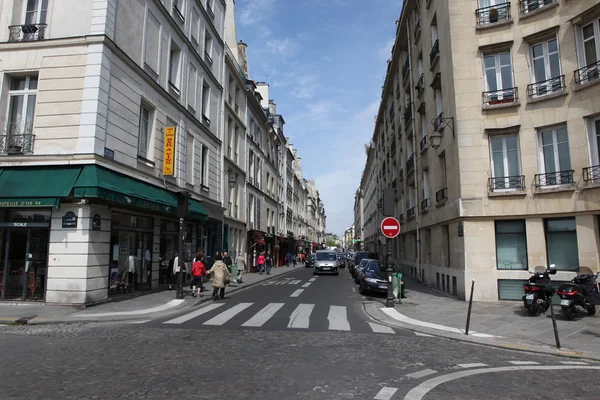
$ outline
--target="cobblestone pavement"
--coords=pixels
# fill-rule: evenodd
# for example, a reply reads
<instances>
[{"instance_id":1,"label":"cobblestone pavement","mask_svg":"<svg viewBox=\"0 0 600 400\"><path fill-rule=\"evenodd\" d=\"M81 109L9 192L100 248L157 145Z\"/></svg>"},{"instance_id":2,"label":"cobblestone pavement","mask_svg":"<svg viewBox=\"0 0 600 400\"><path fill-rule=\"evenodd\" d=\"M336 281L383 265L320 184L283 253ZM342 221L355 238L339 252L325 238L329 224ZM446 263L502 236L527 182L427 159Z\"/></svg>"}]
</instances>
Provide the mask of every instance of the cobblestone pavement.
<instances>
[{"instance_id":1,"label":"cobblestone pavement","mask_svg":"<svg viewBox=\"0 0 600 400\"><path fill-rule=\"evenodd\" d=\"M598 364L572 365L563 363L579 361L491 348L428 337L404 337L343 332L310 332L208 329L163 329L124 323L91 323L83 324L20 326L0 326L1 372L3 379L0 398L8 400L21 399L241 399L282 400L309 399L374 399L381 390L393 391L392 396L378 398L416 400L481 399L480 392L490 399L542 398L538 392L548 393L543 385L551 378L553 397L596 398L600 387L597 381ZM456 380L434 388L423 397L409 397L409 391L429 383L433 379L483 367L532 368L555 366L561 370L543 371L510 371L463 378L465 382ZM526 361L535 365L521 367Z\"/></svg>"}]
</instances>

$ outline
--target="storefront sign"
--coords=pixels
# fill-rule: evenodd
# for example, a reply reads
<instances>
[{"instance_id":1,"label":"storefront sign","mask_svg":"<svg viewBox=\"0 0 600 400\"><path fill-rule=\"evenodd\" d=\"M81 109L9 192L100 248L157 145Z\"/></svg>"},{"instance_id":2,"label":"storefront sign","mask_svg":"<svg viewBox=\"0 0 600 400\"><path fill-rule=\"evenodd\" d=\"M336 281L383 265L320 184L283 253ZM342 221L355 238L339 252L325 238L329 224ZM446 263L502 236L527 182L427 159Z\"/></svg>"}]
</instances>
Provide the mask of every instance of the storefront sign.
<instances>
[{"instance_id":1,"label":"storefront sign","mask_svg":"<svg viewBox=\"0 0 600 400\"><path fill-rule=\"evenodd\" d=\"M92 230L101 230L101 218L99 214L95 214L92 219Z\"/></svg>"},{"instance_id":2,"label":"storefront sign","mask_svg":"<svg viewBox=\"0 0 600 400\"><path fill-rule=\"evenodd\" d=\"M165 127L164 134L164 140L163 163L163 175L168 176L174 176L174 155L175 133L175 127Z\"/></svg>"},{"instance_id":3,"label":"storefront sign","mask_svg":"<svg viewBox=\"0 0 600 400\"><path fill-rule=\"evenodd\" d=\"M111 149L105 147L104 150L104 157L111 160L114 160L114 151Z\"/></svg>"},{"instance_id":4,"label":"storefront sign","mask_svg":"<svg viewBox=\"0 0 600 400\"><path fill-rule=\"evenodd\" d=\"M72 211L68 211L62 218L62 228L77 228L77 221L78 217Z\"/></svg>"},{"instance_id":5,"label":"storefront sign","mask_svg":"<svg viewBox=\"0 0 600 400\"><path fill-rule=\"evenodd\" d=\"M20 199L0 200L0 207L37 207L52 206L56 206L57 202L57 198L49 198L45 199L42 198L38 199Z\"/></svg>"}]
</instances>

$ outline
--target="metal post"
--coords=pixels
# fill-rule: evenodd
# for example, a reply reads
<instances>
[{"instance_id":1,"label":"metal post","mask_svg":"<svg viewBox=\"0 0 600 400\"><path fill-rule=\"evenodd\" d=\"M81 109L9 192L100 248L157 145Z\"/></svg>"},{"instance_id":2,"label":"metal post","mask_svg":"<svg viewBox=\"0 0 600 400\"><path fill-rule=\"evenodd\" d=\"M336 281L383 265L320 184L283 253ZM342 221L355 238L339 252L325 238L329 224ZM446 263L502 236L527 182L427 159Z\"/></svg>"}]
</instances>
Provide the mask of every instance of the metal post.
<instances>
[{"instance_id":1,"label":"metal post","mask_svg":"<svg viewBox=\"0 0 600 400\"><path fill-rule=\"evenodd\" d=\"M179 267L182 263L183 257L183 247L184 225L184 218L179 218L179 227L178 260L178 264L176 268L179 272L177 286L177 292L176 299L183 299L184 297L183 289L184 273L183 268Z\"/></svg>"},{"instance_id":2,"label":"metal post","mask_svg":"<svg viewBox=\"0 0 600 400\"><path fill-rule=\"evenodd\" d=\"M386 307L394 308L395 304L395 300L393 292L393 287L392 283L393 281L392 276L393 270L390 263L389 264L389 259L391 255L391 248L390 239L387 239L385 244L386 252L385 258L386 270L388 278L387 294Z\"/></svg>"},{"instance_id":3,"label":"metal post","mask_svg":"<svg viewBox=\"0 0 600 400\"><path fill-rule=\"evenodd\" d=\"M552 302L552 298L550 298L550 306L552 322L556 345L557 349L560 349L561 347L556 321L555 317L554 308Z\"/></svg>"},{"instance_id":4,"label":"metal post","mask_svg":"<svg viewBox=\"0 0 600 400\"><path fill-rule=\"evenodd\" d=\"M470 322L472 306L473 296L475 280L473 279L472 281L470 297L468 308L468 311L466 325L465 334L468 335L469 333Z\"/></svg>"}]
</instances>

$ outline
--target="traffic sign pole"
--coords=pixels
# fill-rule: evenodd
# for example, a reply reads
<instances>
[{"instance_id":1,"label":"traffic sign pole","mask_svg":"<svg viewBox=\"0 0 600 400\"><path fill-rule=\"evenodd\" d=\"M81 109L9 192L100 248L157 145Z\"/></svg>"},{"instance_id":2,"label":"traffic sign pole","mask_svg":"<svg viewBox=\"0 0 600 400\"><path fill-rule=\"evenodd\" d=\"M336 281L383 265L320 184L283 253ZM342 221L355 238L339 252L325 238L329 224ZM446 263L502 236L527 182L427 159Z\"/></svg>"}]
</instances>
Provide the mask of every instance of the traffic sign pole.
<instances>
[{"instance_id":1,"label":"traffic sign pole","mask_svg":"<svg viewBox=\"0 0 600 400\"><path fill-rule=\"evenodd\" d=\"M389 261L391 255L391 244L389 240L386 240L385 248L386 246L385 262L388 279L386 307L390 308L394 308L395 302L394 303L393 286L393 281L392 277L393 269ZM392 239L398 236L401 230L399 221L392 217L388 217L383 220L381 224L381 230L384 236L388 239Z\"/></svg>"}]
</instances>

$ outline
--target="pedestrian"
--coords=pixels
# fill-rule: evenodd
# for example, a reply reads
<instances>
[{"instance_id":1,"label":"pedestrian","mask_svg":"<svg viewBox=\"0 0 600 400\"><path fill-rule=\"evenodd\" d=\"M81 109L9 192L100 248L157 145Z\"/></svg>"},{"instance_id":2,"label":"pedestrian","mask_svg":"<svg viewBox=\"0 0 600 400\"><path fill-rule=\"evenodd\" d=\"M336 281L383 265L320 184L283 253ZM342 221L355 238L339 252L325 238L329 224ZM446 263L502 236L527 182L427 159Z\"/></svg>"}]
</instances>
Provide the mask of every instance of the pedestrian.
<instances>
[{"instance_id":1,"label":"pedestrian","mask_svg":"<svg viewBox=\"0 0 600 400\"><path fill-rule=\"evenodd\" d=\"M231 267L233 263L233 262L227 251L223 251L222 255L223 259L223 261L228 268L228 269L231 273Z\"/></svg>"},{"instance_id":2,"label":"pedestrian","mask_svg":"<svg viewBox=\"0 0 600 400\"><path fill-rule=\"evenodd\" d=\"M306 256L304 252L302 252L301 255L301 263L304 264L305 262L305 258Z\"/></svg>"},{"instance_id":3,"label":"pedestrian","mask_svg":"<svg viewBox=\"0 0 600 400\"><path fill-rule=\"evenodd\" d=\"M263 272L265 264L265 259L264 252L261 252L257 258L257 263L260 276L261 274L262 276Z\"/></svg>"},{"instance_id":4,"label":"pedestrian","mask_svg":"<svg viewBox=\"0 0 600 400\"><path fill-rule=\"evenodd\" d=\"M237 283L239 284L243 283L242 279L242 275L245 271L246 259L245 254L241 253L237 257L236 261L238 265L238 279Z\"/></svg>"},{"instance_id":5,"label":"pedestrian","mask_svg":"<svg viewBox=\"0 0 600 400\"><path fill-rule=\"evenodd\" d=\"M222 260L222 255L217 252L215 256L215 261L208 273L212 275L213 281L212 285L213 287L213 295L212 293L213 300L223 299L225 295L225 286L229 283L230 279L230 275L227 268L225 264Z\"/></svg>"},{"instance_id":6,"label":"pedestrian","mask_svg":"<svg viewBox=\"0 0 600 400\"><path fill-rule=\"evenodd\" d=\"M174 258L173 261L173 267L172 276L174 276L175 280L175 284L178 288L179 282L179 274L183 274L182 278L180 279L185 280L186 268L184 261L180 258L178 254L176 253ZM169 291L171 288L171 284L169 284Z\"/></svg>"},{"instance_id":7,"label":"pedestrian","mask_svg":"<svg viewBox=\"0 0 600 400\"><path fill-rule=\"evenodd\" d=\"M265 257L266 273L268 275L270 275L270 271L272 267L272 258L270 250L269 252L268 250Z\"/></svg>"},{"instance_id":8,"label":"pedestrian","mask_svg":"<svg viewBox=\"0 0 600 400\"><path fill-rule=\"evenodd\" d=\"M295 256L292 256L292 259L294 268L296 267L297 263L297 255L293 255Z\"/></svg>"},{"instance_id":9,"label":"pedestrian","mask_svg":"<svg viewBox=\"0 0 600 400\"><path fill-rule=\"evenodd\" d=\"M200 293L204 291L203 284L203 277L206 273L206 269L202 261L200 261L203 257L200 252L196 254L195 260L192 267L192 274L193 278L192 283L193 297L200 297Z\"/></svg>"},{"instance_id":10,"label":"pedestrian","mask_svg":"<svg viewBox=\"0 0 600 400\"><path fill-rule=\"evenodd\" d=\"M286 261L287 267L290 267L291 265L291 257L292 257L290 252L287 252L285 257Z\"/></svg>"}]
</instances>

